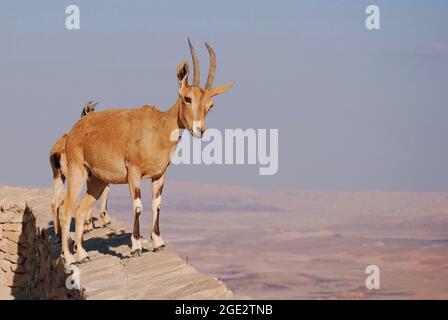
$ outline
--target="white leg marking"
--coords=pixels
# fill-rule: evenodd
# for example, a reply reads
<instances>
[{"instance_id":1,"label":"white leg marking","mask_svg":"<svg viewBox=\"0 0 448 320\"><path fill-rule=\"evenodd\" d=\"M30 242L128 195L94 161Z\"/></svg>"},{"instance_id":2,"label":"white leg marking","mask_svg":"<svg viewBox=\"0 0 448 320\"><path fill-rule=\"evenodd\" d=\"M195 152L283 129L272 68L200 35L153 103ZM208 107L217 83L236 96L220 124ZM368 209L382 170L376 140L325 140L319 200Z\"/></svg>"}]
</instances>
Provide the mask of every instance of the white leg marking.
<instances>
[{"instance_id":1,"label":"white leg marking","mask_svg":"<svg viewBox=\"0 0 448 320\"><path fill-rule=\"evenodd\" d=\"M140 198L138 198L133 200L134 219L139 219L139 216L143 210L143 206ZM137 239L132 234L131 241L132 242L131 253L137 252L135 251L139 250L142 251L142 247L141 238Z\"/></svg>"},{"instance_id":2,"label":"white leg marking","mask_svg":"<svg viewBox=\"0 0 448 320\"><path fill-rule=\"evenodd\" d=\"M160 231L158 230L159 234L156 234L154 231L158 218L159 213L161 204L161 195L160 195L152 201L152 208L153 214L152 219L153 217L152 224L152 231L151 236L153 244L153 249L157 249L162 247L166 245L164 241L160 235Z\"/></svg>"},{"instance_id":3,"label":"white leg marking","mask_svg":"<svg viewBox=\"0 0 448 320\"><path fill-rule=\"evenodd\" d=\"M142 251L142 247L141 238L136 240L132 234L131 241L132 242L131 253L137 252L135 251L139 250Z\"/></svg>"},{"instance_id":4,"label":"white leg marking","mask_svg":"<svg viewBox=\"0 0 448 320\"><path fill-rule=\"evenodd\" d=\"M152 201L152 208L153 212L155 212L160 209L161 201L161 195L160 195Z\"/></svg>"},{"instance_id":5,"label":"white leg marking","mask_svg":"<svg viewBox=\"0 0 448 320\"><path fill-rule=\"evenodd\" d=\"M143 206L140 198L136 198L138 199L133 200L133 205L134 215L136 212L141 213L143 210Z\"/></svg>"}]
</instances>

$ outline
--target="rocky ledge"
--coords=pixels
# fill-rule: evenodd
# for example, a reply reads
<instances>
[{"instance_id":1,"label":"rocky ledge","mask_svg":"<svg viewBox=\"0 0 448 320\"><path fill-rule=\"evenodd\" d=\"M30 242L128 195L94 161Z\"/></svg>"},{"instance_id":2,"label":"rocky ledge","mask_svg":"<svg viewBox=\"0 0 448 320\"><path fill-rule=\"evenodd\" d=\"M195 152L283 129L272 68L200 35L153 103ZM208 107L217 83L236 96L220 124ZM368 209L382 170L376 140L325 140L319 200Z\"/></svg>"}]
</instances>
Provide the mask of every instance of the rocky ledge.
<instances>
[{"instance_id":1,"label":"rocky ledge","mask_svg":"<svg viewBox=\"0 0 448 320\"><path fill-rule=\"evenodd\" d=\"M51 190L0 187L0 299L230 299L234 296L224 283L215 278L198 273L195 269L168 248L158 252L152 252L150 243L144 240L144 252L140 257L130 258L130 234L119 222L114 220L108 226L99 226L84 236L85 249L88 251L91 261L73 267L73 275L68 274L59 258L60 245L53 243L53 234L52 217L50 208Z\"/></svg>"}]
</instances>

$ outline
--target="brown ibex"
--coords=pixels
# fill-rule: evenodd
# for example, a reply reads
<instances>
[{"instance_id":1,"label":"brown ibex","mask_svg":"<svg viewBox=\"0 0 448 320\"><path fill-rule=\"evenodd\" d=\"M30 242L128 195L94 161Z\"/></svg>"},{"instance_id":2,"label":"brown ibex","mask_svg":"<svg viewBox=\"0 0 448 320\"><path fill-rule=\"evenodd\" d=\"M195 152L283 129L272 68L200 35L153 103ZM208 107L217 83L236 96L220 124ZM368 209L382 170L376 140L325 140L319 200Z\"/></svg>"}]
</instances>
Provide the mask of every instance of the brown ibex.
<instances>
[{"instance_id":1,"label":"brown ibex","mask_svg":"<svg viewBox=\"0 0 448 320\"><path fill-rule=\"evenodd\" d=\"M82 262L88 256L82 245L84 219L92 207L108 184L128 184L133 203L134 222L133 226L131 255L140 254L142 250L139 217L143 210L140 188L141 179L152 179L152 225L151 236L154 252L166 245L160 234L159 217L162 193L166 171L183 129L187 129L195 138L200 138L206 128L204 118L213 105L213 97L229 90L234 83L212 87L216 66L215 54L212 48L205 42L210 58L209 74L204 88L200 87L199 68L198 58L189 40L190 51L193 59L193 84L189 86L188 79L190 70L188 61L181 62L177 68L178 96L176 103L168 110L164 112L150 105L132 109L110 109L93 113L79 120L68 134L66 145L68 187L64 200L61 218L62 236L62 252L66 265L76 262L69 250L69 229L71 216L75 210L76 227L74 251L78 254L77 260ZM87 180L87 191L76 208L76 200Z\"/></svg>"},{"instance_id":2,"label":"brown ibex","mask_svg":"<svg viewBox=\"0 0 448 320\"><path fill-rule=\"evenodd\" d=\"M60 228L59 209L61 205L63 189L67 171L67 166L65 149L66 145L67 134L65 134L59 138L52 148L50 154L50 160L53 176L53 194L51 206L52 207L55 238L57 242L60 235ZM100 211L100 216L104 225L108 224L110 221L107 211L107 200L109 188L108 186L103 193L102 198L102 203ZM81 118L94 111L98 103L93 103L93 101L89 101L84 106L81 114ZM85 222L87 231L91 230L93 227L91 216L91 210Z\"/></svg>"}]
</instances>

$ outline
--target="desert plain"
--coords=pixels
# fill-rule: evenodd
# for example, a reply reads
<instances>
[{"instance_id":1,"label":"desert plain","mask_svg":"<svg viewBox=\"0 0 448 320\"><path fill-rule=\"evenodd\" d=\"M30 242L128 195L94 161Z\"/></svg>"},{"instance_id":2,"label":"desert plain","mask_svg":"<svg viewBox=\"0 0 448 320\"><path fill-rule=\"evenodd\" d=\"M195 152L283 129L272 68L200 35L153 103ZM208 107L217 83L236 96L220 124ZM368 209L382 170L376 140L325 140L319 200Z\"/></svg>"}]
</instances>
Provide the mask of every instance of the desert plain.
<instances>
[{"instance_id":1,"label":"desert plain","mask_svg":"<svg viewBox=\"0 0 448 320\"><path fill-rule=\"evenodd\" d=\"M360 192L310 191L295 189L286 189L268 192L242 187L199 184L186 182L168 181L163 195L161 217L161 232L169 247L201 272L218 277L239 297L258 299L448 299L448 193L421 193L370 191ZM109 209L111 215L130 227L132 222L131 205L126 186L113 186L110 194ZM364 284L368 276L365 272L368 265L378 265L380 272L380 290L368 290ZM151 211L146 209L142 217L143 235L149 237ZM150 208L149 184L146 192L142 192L144 207Z\"/></svg>"}]
</instances>

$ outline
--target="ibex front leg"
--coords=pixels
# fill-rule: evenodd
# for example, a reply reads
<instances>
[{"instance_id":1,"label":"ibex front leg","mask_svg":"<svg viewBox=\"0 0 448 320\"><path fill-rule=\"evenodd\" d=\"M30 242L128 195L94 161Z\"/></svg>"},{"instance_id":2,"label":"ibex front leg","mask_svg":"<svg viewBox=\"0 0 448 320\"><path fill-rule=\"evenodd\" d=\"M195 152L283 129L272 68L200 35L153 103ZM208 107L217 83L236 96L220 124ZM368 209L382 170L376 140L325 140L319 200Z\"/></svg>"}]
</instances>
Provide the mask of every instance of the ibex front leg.
<instances>
[{"instance_id":1,"label":"ibex front leg","mask_svg":"<svg viewBox=\"0 0 448 320\"><path fill-rule=\"evenodd\" d=\"M142 252L142 248L140 232L140 225L139 218L143 210L143 207L141 199L141 193L140 188L141 176L137 171L130 168L128 171L128 180L131 197L133 200L133 210L134 220L133 231L131 239L132 243L131 252L132 257L136 255L140 256Z\"/></svg>"},{"instance_id":2,"label":"ibex front leg","mask_svg":"<svg viewBox=\"0 0 448 320\"><path fill-rule=\"evenodd\" d=\"M153 244L153 251L157 251L165 246L165 242L160 235L159 218L161 202L161 199L164 182L165 172L161 177L152 180L152 228L151 237Z\"/></svg>"}]
</instances>

